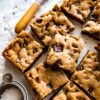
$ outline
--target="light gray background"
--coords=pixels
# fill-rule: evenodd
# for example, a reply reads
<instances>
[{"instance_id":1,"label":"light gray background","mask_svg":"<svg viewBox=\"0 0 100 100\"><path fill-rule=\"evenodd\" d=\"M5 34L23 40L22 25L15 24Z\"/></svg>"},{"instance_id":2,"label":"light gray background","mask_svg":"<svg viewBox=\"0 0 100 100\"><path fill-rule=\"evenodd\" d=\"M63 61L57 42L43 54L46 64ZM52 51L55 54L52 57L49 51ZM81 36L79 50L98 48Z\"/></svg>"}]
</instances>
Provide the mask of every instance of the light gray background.
<instances>
[{"instance_id":1,"label":"light gray background","mask_svg":"<svg viewBox=\"0 0 100 100\"><path fill-rule=\"evenodd\" d=\"M26 88L28 92L29 98L29 100L35 100L34 94L33 93L29 86L28 82L26 80L22 74L7 61L2 57L2 53L5 47L13 40L16 35L15 30L14 32L14 28L16 24L23 15L27 10L30 6L35 0L0 0L0 84L2 81L2 75L5 73L12 73L12 74L14 78L14 80L16 80L22 83ZM72 21L76 28L75 31L72 32L73 35L83 38L84 44L84 48L80 56L79 61L80 63L80 61L87 51L88 49L96 51L94 50L94 46L99 42L95 40L94 40L91 38L85 35L80 34L82 25L80 23L73 21ZM41 8L36 15L37 18L39 16L46 11L48 11L50 9L57 3L60 5L62 1L63 0L50 0L46 1L42 6L41 4ZM43 54L41 58L36 62L34 66L36 65L45 59L45 54ZM30 27L29 25L26 29L27 32L31 33Z\"/></svg>"}]
</instances>

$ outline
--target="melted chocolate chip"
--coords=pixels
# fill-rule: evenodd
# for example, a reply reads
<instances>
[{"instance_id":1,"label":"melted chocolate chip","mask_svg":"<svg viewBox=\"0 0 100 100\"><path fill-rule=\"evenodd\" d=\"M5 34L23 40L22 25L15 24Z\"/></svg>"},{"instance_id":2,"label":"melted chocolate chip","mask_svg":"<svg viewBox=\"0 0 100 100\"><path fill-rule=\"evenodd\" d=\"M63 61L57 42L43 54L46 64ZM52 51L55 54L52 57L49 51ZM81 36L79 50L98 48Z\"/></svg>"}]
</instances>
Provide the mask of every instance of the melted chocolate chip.
<instances>
[{"instance_id":1,"label":"melted chocolate chip","mask_svg":"<svg viewBox=\"0 0 100 100\"><path fill-rule=\"evenodd\" d=\"M77 53L76 49L75 51L74 49L73 53Z\"/></svg>"},{"instance_id":2,"label":"melted chocolate chip","mask_svg":"<svg viewBox=\"0 0 100 100\"><path fill-rule=\"evenodd\" d=\"M87 90L91 93L92 93L94 89L92 88L94 87L91 87Z\"/></svg>"},{"instance_id":3,"label":"melted chocolate chip","mask_svg":"<svg viewBox=\"0 0 100 100\"><path fill-rule=\"evenodd\" d=\"M78 88L77 90L76 88L75 92L79 92Z\"/></svg>"},{"instance_id":4,"label":"melted chocolate chip","mask_svg":"<svg viewBox=\"0 0 100 100\"><path fill-rule=\"evenodd\" d=\"M78 48L76 44L72 44L72 45L74 48Z\"/></svg>"},{"instance_id":5,"label":"melted chocolate chip","mask_svg":"<svg viewBox=\"0 0 100 100\"><path fill-rule=\"evenodd\" d=\"M21 43L18 41L17 40L14 44L14 45L18 44L19 46L20 47L21 47Z\"/></svg>"},{"instance_id":6,"label":"melted chocolate chip","mask_svg":"<svg viewBox=\"0 0 100 100\"><path fill-rule=\"evenodd\" d=\"M62 65L61 59L57 60L54 64L55 66L59 66Z\"/></svg>"},{"instance_id":7,"label":"melted chocolate chip","mask_svg":"<svg viewBox=\"0 0 100 100\"><path fill-rule=\"evenodd\" d=\"M94 2L97 0L92 0Z\"/></svg>"},{"instance_id":8,"label":"melted chocolate chip","mask_svg":"<svg viewBox=\"0 0 100 100\"><path fill-rule=\"evenodd\" d=\"M83 66L81 66L83 65L79 66L75 69L78 70L83 70Z\"/></svg>"},{"instance_id":9,"label":"melted chocolate chip","mask_svg":"<svg viewBox=\"0 0 100 100\"><path fill-rule=\"evenodd\" d=\"M36 79L35 77L35 80L38 84L40 82L39 79L39 77L37 77Z\"/></svg>"},{"instance_id":10,"label":"melted chocolate chip","mask_svg":"<svg viewBox=\"0 0 100 100\"><path fill-rule=\"evenodd\" d=\"M68 89L64 89L65 94L68 93Z\"/></svg>"},{"instance_id":11,"label":"melted chocolate chip","mask_svg":"<svg viewBox=\"0 0 100 100\"><path fill-rule=\"evenodd\" d=\"M49 23L47 23L46 26L46 31L48 29L49 25Z\"/></svg>"},{"instance_id":12,"label":"melted chocolate chip","mask_svg":"<svg viewBox=\"0 0 100 100\"><path fill-rule=\"evenodd\" d=\"M53 44L53 46L52 46L55 52L63 52L63 45L61 44Z\"/></svg>"},{"instance_id":13,"label":"melted chocolate chip","mask_svg":"<svg viewBox=\"0 0 100 100\"><path fill-rule=\"evenodd\" d=\"M51 89L52 87L53 86L49 83L48 82L47 87Z\"/></svg>"},{"instance_id":14,"label":"melted chocolate chip","mask_svg":"<svg viewBox=\"0 0 100 100\"><path fill-rule=\"evenodd\" d=\"M29 77L33 78L31 73L30 72Z\"/></svg>"},{"instance_id":15,"label":"melted chocolate chip","mask_svg":"<svg viewBox=\"0 0 100 100\"><path fill-rule=\"evenodd\" d=\"M24 40L24 42L23 46L26 47L28 44L26 40Z\"/></svg>"},{"instance_id":16,"label":"melted chocolate chip","mask_svg":"<svg viewBox=\"0 0 100 100\"><path fill-rule=\"evenodd\" d=\"M37 24L38 23L42 23L42 19L36 19Z\"/></svg>"},{"instance_id":17,"label":"melted chocolate chip","mask_svg":"<svg viewBox=\"0 0 100 100\"><path fill-rule=\"evenodd\" d=\"M71 82L70 85L71 88L75 85Z\"/></svg>"},{"instance_id":18,"label":"melted chocolate chip","mask_svg":"<svg viewBox=\"0 0 100 100\"><path fill-rule=\"evenodd\" d=\"M44 61L44 68L48 68L49 66L46 61L45 63Z\"/></svg>"},{"instance_id":19,"label":"melted chocolate chip","mask_svg":"<svg viewBox=\"0 0 100 100\"><path fill-rule=\"evenodd\" d=\"M100 70L100 67L98 66L96 66L95 68L95 72L97 70Z\"/></svg>"},{"instance_id":20,"label":"melted chocolate chip","mask_svg":"<svg viewBox=\"0 0 100 100\"><path fill-rule=\"evenodd\" d=\"M80 11L78 10L77 9L77 14L81 15Z\"/></svg>"},{"instance_id":21,"label":"melted chocolate chip","mask_svg":"<svg viewBox=\"0 0 100 100\"><path fill-rule=\"evenodd\" d=\"M29 62L25 61L26 64L29 64L27 63Z\"/></svg>"},{"instance_id":22,"label":"melted chocolate chip","mask_svg":"<svg viewBox=\"0 0 100 100\"><path fill-rule=\"evenodd\" d=\"M98 16L94 15L92 15L89 20L92 21L97 22L98 20Z\"/></svg>"},{"instance_id":23,"label":"melted chocolate chip","mask_svg":"<svg viewBox=\"0 0 100 100\"><path fill-rule=\"evenodd\" d=\"M37 48L36 47L33 51L33 53L36 53L37 52Z\"/></svg>"}]
</instances>

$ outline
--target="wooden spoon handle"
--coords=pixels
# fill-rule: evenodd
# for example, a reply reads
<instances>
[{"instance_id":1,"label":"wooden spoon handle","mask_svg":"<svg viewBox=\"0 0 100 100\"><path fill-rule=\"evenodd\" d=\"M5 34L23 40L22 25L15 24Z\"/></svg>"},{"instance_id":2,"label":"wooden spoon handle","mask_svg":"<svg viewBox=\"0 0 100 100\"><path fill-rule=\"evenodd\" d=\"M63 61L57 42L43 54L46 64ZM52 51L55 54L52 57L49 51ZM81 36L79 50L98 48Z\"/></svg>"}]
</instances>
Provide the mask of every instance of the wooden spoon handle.
<instances>
[{"instance_id":1,"label":"wooden spoon handle","mask_svg":"<svg viewBox=\"0 0 100 100\"><path fill-rule=\"evenodd\" d=\"M22 30L25 29L28 24L35 15L38 10L39 10L40 6L41 5L37 2L34 2L32 5L24 15L16 25L15 28L15 32L18 33Z\"/></svg>"}]
</instances>

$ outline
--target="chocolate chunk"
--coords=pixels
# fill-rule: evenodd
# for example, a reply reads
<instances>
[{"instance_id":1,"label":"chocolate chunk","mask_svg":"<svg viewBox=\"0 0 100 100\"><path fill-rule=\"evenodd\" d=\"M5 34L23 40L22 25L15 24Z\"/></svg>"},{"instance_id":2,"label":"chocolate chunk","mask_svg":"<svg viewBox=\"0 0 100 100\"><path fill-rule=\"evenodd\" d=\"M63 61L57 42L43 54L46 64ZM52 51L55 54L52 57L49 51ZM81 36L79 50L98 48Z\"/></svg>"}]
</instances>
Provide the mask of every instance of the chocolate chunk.
<instances>
[{"instance_id":1,"label":"chocolate chunk","mask_svg":"<svg viewBox=\"0 0 100 100\"><path fill-rule=\"evenodd\" d=\"M75 51L74 49L73 53L77 53L76 49Z\"/></svg>"},{"instance_id":2,"label":"chocolate chunk","mask_svg":"<svg viewBox=\"0 0 100 100\"><path fill-rule=\"evenodd\" d=\"M69 90L68 89L64 89L65 94L67 94Z\"/></svg>"},{"instance_id":3,"label":"chocolate chunk","mask_svg":"<svg viewBox=\"0 0 100 100\"><path fill-rule=\"evenodd\" d=\"M63 45L61 44L53 44L53 46L52 46L55 52L63 52Z\"/></svg>"},{"instance_id":4,"label":"chocolate chunk","mask_svg":"<svg viewBox=\"0 0 100 100\"><path fill-rule=\"evenodd\" d=\"M89 20L92 21L97 22L98 20L98 16L94 15L92 15Z\"/></svg>"},{"instance_id":5,"label":"chocolate chunk","mask_svg":"<svg viewBox=\"0 0 100 100\"><path fill-rule=\"evenodd\" d=\"M29 73L29 77L33 78L31 73Z\"/></svg>"},{"instance_id":6,"label":"chocolate chunk","mask_svg":"<svg viewBox=\"0 0 100 100\"><path fill-rule=\"evenodd\" d=\"M26 40L24 38L24 42L23 46L26 47L28 44Z\"/></svg>"},{"instance_id":7,"label":"chocolate chunk","mask_svg":"<svg viewBox=\"0 0 100 100\"><path fill-rule=\"evenodd\" d=\"M33 51L33 53L36 53L37 51L36 47Z\"/></svg>"},{"instance_id":8,"label":"chocolate chunk","mask_svg":"<svg viewBox=\"0 0 100 100\"><path fill-rule=\"evenodd\" d=\"M44 67L47 68L50 66L46 63L48 62L44 62Z\"/></svg>"},{"instance_id":9,"label":"chocolate chunk","mask_svg":"<svg viewBox=\"0 0 100 100\"><path fill-rule=\"evenodd\" d=\"M77 13L77 14L81 15L80 11L79 10L78 8Z\"/></svg>"},{"instance_id":10,"label":"chocolate chunk","mask_svg":"<svg viewBox=\"0 0 100 100\"><path fill-rule=\"evenodd\" d=\"M100 70L100 67L98 66L96 66L94 70L96 70L94 71Z\"/></svg>"},{"instance_id":11,"label":"chocolate chunk","mask_svg":"<svg viewBox=\"0 0 100 100\"><path fill-rule=\"evenodd\" d=\"M42 19L36 19L37 24L38 23L42 23Z\"/></svg>"},{"instance_id":12,"label":"chocolate chunk","mask_svg":"<svg viewBox=\"0 0 100 100\"><path fill-rule=\"evenodd\" d=\"M83 70L83 66L79 66L75 69L78 70Z\"/></svg>"},{"instance_id":13,"label":"chocolate chunk","mask_svg":"<svg viewBox=\"0 0 100 100\"><path fill-rule=\"evenodd\" d=\"M39 77L37 77L36 79L35 77L35 80L38 84L40 82L39 79Z\"/></svg>"},{"instance_id":14,"label":"chocolate chunk","mask_svg":"<svg viewBox=\"0 0 100 100\"><path fill-rule=\"evenodd\" d=\"M47 30L49 26L49 22L48 24L47 22L45 30Z\"/></svg>"},{"instance_id":15,"label":"chocolate chunk","mask_svg":"<svg viewBox=\"0 0 100 100\"><path fill-rule=\"evenodd\" d=\"M91 87L87 90L91 93L92 93L94 89L92 88L94 87Z\"/></svg>"},{"instance_id":16,"label":"chocolate chunk","mask_svg":"<svg viewBox=\"0 0 100 100\"><path fill-rule=\"evenodd\" d=\"M54 71L55 71L58 70L56 71L60 70L59 66L62 65L61 59L58 60L51 66L51 70Z\"/></svg>"},{"instance_id":17,"label":"chocolate chunk","mask_svg":"<svg viewBox=\"0 0 100 100\"><path fill-rule=\"evenodd\" d=\"M51 89L52 87L53 86L49 83L48 85L47 83L47 87Z\"/></svg>"},{"instance_id":18,"label":"chocolate chunk","mask_svg":"<svg viewBox=\"0 0 100 100\"><path fill-rule=\"evenodd\" d=\"M72 44L72 45L74 48L78 48L76 44Z\"/></svg>"},{"instance_id":19,"label":"chocolate chunk","mask_svg":"<svg viewBox=\"0 0 100 100\"><path fill-rule=\"evenodd\" d=\"M92 0L94 2L97 0Z\"/></svg>"},{"instance_id":20,"label":"chocolate chunk","mask_svg":"<svg viewBox=\"0 0 100 100\"><path fill-rule=\"evenodd\" d=\"M27 63L29 62L25 61L26 64L29 64Z\"/></svg>"},{"instance_id":21,"label":"chocolate chunk","mask_svg":"<svg viewBox=\"0 0 100 100\"><path fill-rule=\"evenodd\" d=\"M71 88L75 85L71 82L70 85Z\"/></svg>"},{"instance_id":22,"label":"chocolate chunk","mask_svg":"<svg viewBox=\"0 0 100 100\"><path fill-rule=\"evenodd\" d=\"M59 66L62 65L61 59L57 60L54 64L55 66Z\"/></svg>"}]
</instances>

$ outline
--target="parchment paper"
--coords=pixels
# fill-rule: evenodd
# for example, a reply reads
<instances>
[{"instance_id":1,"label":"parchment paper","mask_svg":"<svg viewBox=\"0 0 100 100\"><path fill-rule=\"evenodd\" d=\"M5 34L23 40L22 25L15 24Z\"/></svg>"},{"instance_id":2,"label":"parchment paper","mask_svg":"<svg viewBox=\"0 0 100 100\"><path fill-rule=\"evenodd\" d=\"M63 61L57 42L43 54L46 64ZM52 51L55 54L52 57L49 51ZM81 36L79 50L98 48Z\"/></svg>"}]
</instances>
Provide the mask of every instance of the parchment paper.
<instances>
[{"instance_id":1,"label":"parchment paper","mask_svg":"<svg viewBox=\"0 0 100 100\"><path fill-rule=\"evenodd\" d=\"M2 57L2 53L5 47L13 40L16 35L15 30L14 32L14 28L16 24L23 15L27 10L30 6L35 0L0 0L0 84L2 81L2 76L4 73L8 73L8 72L12 74L14 78L14 80L18 81L23 84L26 88L28 92L29 98L28 100L36 100L34 95L31 89L30 88L28 83L22 74L15 68L6 60ZM84 42L84 48L80 56L78 64L80 62L83 56L84 56L88 49L90 50L94 50L94 46L99 42L95 40L90 37L89 37L85 35L80 34L82 25L81 24L77 22L72 20L72 21L76 28L75 31L72 32L73 35L83 38ZM41 4L41 8L36 15L35 18L39 16L46 11L47 11L53 7L56 3L60 5L62 2L62 0L50 0L46 1L42 6ZM43 54L41 58L33 65L33 67L38 64L44 60L45 60L45 54ZM30 27L31 26L27 26L26 31L30 33L32 33Z\"/></svg>"}]
</instances>

